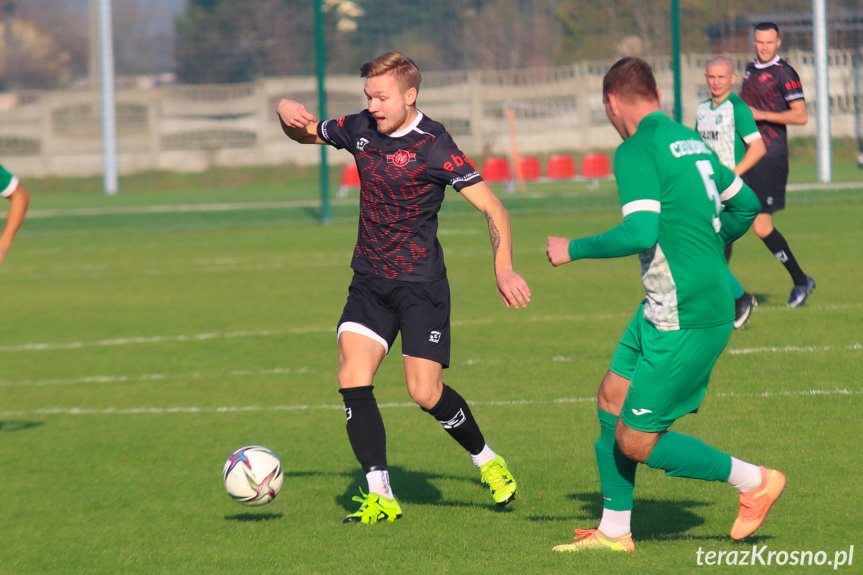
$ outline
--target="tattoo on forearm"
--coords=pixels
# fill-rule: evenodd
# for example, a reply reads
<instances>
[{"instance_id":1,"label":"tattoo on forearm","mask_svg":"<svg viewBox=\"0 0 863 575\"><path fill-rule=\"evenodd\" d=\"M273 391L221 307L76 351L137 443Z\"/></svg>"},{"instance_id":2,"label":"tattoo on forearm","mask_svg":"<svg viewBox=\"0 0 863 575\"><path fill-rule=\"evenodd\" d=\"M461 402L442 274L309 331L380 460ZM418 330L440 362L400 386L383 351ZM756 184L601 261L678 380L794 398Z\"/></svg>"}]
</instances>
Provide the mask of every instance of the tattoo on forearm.
<instances>
[{"instance_id":1,"label":"tattoo on forearm","mask_svg":"<svg viewBox=\"0 0 863 575\"><path fill-rule=\"evenodd\" d=\"M496 259L500 244L500 233L492 217L489 215L487 216L489 231L490 239L493 249L493 253L496 261Z\"/></svg>"}]
</instances>

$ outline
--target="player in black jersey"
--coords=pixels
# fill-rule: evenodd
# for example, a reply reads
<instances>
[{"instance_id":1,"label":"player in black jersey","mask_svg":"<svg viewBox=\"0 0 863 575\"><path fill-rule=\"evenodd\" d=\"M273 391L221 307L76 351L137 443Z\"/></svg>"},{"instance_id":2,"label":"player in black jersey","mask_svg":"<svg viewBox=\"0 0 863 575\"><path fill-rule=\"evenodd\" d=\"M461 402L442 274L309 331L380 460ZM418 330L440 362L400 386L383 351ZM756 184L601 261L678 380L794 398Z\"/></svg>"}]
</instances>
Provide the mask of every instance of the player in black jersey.
<instances>
[{"instance_id":1,"label":"player in black jersey","mask_svg":"<svg viewBox=\"0 0 863 575\"><path fill-rule=\"evenodd\" d=\"M525 280L513 270L511 230L507 211L441 124L427 117L415 106L422 76L415 62L400 52L388 52L362 65L368 109L359 113L321 122L298 102L281 99L276 109L284 132L292 139L303 144L325 144L348 150L355 158L361 179L359 230L351 266L354 271L348 298L338 325L339 383L346 411L348 437L357 458L367 475L369 493L353 499L361 503L359 510L345 517L345 522L373 523L402 517L388 479L385 428L373 392L373 376L401 332L405 377L409 394L420 407L436 418L453 438L469 452L498 506L512 502L518 490L503 458L489 448L464 398L442 381L442 370L448 366L450 355L450 294L441 246L437 238L438 214L448 184L486 216L493 250L495 276L500 295L508 309L527 306L531 292Z\"/></svg>"},{"instance_id":2,"label":"player in black jersey","mask_svg":"<svg viewBox=\"0 0 863 575\"><path fill-rule=\"evenodd\" d=\"M747 66L742 86L741 97L752 111L767 150L766 156L742 176L744 181L755 191L762 203L762 210L753 223L753 231L784 266L793 280L794 285L787 303L791 308L803 305L815 286L814 280L803 272L784 237L773 225L773 213L784 209L789 157L786 126L790 124L806 124L808 116L801 83L797 72L776 53L781 45L778 26L771 22L764 22L755 26L754 43L757 58Z\"/></svg>"}]
</instances>

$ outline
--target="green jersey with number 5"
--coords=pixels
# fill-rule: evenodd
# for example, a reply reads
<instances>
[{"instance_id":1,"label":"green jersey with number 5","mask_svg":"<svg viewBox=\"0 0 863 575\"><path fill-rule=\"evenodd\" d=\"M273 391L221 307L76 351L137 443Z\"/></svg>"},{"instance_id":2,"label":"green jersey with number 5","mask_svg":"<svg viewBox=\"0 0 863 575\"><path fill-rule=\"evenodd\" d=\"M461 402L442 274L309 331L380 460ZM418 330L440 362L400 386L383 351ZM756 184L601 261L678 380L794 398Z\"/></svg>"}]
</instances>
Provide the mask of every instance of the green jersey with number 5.
<instances>
[{"instance_id":1,"label":"green jersey with number 5","mask_svg":"<svg viewBox=\"0 0 863 575\"><path fill-rule=\"evenodd\" d=\"M624 218L639 210L659 213L658 241L653 247L639 254L642 266L642 281L646 292L645 317L659 330L671 330L710 327L733 321L734 308L724 251L725 241L720 233L725 218L722 214L723 206L742 190L752 193L733 172L724 166L696 132L671 120L661 112L653 112L641 121L636 132L617 148L614 164ZM742 223L748 228L750 220Z\"/></svg>"}]
</instances>

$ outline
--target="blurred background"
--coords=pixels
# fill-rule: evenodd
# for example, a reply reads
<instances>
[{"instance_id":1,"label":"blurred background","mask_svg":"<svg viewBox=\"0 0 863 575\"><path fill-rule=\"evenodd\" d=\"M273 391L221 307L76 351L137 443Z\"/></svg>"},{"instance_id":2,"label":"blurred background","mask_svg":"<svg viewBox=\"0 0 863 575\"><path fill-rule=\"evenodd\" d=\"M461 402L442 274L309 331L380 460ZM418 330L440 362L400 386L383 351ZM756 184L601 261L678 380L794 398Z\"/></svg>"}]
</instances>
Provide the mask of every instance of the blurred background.
<instances>
[{"instance_id":1,"label":"blurred background","mask_svg":"<svg viewBox=\"0 0 863 575\"><path fill-rule=\"evenodd\" d=\"M752 25L768 19L781 25L783 42L780 54L800 72L811 115L808 125L790 127L791 138L813 138L816 128L814 113L813 9L811 0L679 0L680 85L675 92L672 53L674 41L670 0L439 0L422 3L403 0L111 0L119 171L123 174L152 170L202 171L218 167L320 163L321 156L314 146L289 146L273 113L280 97L298 100L314 113L319 113L318 72L325 81L327 116L337 117L365 107L359 65L386 50L399 49L415 59L424 73L419 109L447 126L466 153L476 157L510 153L516 143L521 153L540 154L613 148L620 139L606 121L601 101L601 79L610 64L621 56L638 55L653 63L669 113L679 104L684 123L693 124L696 104L709 96L703 75L705 61L717 53L733 58L739 77L752 56ZM0 161L20 177L89 176L103 172L102 95L100 91L99 0L0 0ZM827 0L831 136L861 145L863 134L863 0ZM332 153L329 162L344 163L346 158ZM316 26L316 6L324 17Z\"/></svg>"}]
</instances>

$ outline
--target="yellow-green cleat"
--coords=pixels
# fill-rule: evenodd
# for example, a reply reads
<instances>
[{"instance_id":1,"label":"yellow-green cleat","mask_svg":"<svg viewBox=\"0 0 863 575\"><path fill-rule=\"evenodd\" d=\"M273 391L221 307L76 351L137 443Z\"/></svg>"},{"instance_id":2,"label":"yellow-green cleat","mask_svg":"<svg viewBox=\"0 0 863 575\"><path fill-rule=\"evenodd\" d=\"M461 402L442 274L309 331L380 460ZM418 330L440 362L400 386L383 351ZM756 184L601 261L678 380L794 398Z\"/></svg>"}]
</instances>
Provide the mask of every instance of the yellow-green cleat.
<instances>
[{"instance_id":1,"label":"yellow-green cleat","mask_svg":"<svg viewBox=\"0 0 863 575\"><path fill-rule=\"evenodd\" d=\"M598 529L594 529L586 530L576 529L574 539L571 543L555 546L552 550L563 552L575 552L593 549L626 552L633 552L635 549L630 533L614 539L605 537Z\"/></svg>"},{"instance_id":2,"label":"yellow-green cleat","mask_svg":"<svg viewBox=\"0 0 863 575\"><path fill-rule=\"evenodd\" d=\"M492 496L496 504L502 507L514 500L517 493L517 484L508 469L505 461L502 457L498 455L493 460L483 464L480 468L482 483L488 485Z\"/></svg>"},{"instance_id":3,"label":"yellow-green cleat","mask_svg":"<svg viewBox=\"0 0 863 575\"><path fill-rule=\"evenodd\" d=\"M374 493L366 494L360 489L361 496L354 496L352 500L361 503L360 508L354 513L350 514L344 519L343 523L357 523L372 524L381 521L387 521L392 522L402 517L402 511L398 503L395 499L386 498Z\"/></svg>"}]
</instances>

